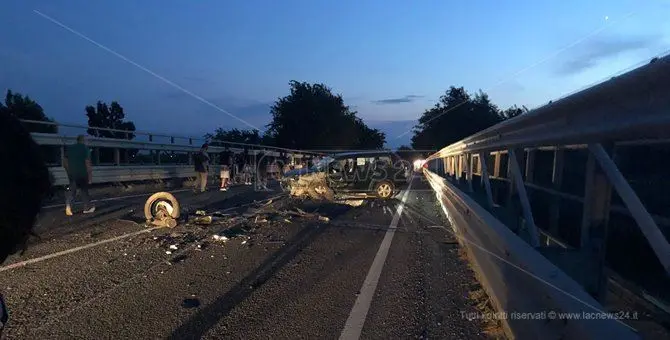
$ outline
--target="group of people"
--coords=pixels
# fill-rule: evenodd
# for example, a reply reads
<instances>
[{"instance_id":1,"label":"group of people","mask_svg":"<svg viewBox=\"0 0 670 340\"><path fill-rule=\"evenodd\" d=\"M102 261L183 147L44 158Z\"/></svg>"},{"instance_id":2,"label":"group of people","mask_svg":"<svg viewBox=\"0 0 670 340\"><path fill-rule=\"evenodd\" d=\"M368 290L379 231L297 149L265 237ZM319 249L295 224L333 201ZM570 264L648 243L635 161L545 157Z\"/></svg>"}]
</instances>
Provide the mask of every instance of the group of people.
<instances>
[{"instance_id":1,"label":"group of people","mask_svg":"<svg viewBox=\"0 0 670 340\"><path fill-rule=\"evenodd\" d=\"M231 185L237 184L252 185L252 180L255 176L257 180L258 189L267 189L268 179L279 179L283 173L294 168L294 167L287 164L282 168L276 157L271 157L260 154L255 155L255 160L250 156L248 150L242 153L236 154L227 149L219 154L219 160L220 170L219 174L220 182L220 191L227 191ZM212 159L208 153L209 145L205 142L197 154L194 155L194 169L196 173L196 181L193 190L202 192L206 191L207 183L210 172L210 166ZM308 165L305 163L299 163L295 168L300 168Z\"/></svg>"}]
</instances>

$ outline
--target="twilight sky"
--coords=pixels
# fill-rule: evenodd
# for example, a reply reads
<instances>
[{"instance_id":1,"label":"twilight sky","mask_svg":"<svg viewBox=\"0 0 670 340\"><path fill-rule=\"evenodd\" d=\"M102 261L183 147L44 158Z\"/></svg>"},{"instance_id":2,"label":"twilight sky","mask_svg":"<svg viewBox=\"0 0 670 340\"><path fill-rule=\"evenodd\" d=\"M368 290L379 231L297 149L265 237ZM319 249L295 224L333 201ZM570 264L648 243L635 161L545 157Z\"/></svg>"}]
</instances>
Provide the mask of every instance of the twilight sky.
<instances>
[{"instance_id":1,"label":"twilight sky","mask_svg":"<svg viewBox=\"0 0 670 340\"><path fill-rule=\"evenodd\" d=\"M219 127L249 128L229 113L262 130L269 120L268 107L276 98L288 94L288 80L323 82L341 94L368 124L385 130L389 146L407 143L410 134L397 139L450 85L463 86L471 92L482 89L503 109L515 103L532 108L602 80L665 52L670 44L670 0L521 1L377 0L307 0L187 1L165 0L3 0L0 9L0 92L9 89L34 97L50 116L61 122L86 123L84 107L99 100L120 102L139 130L200 135Z\"/></svg>"}]
</instances>

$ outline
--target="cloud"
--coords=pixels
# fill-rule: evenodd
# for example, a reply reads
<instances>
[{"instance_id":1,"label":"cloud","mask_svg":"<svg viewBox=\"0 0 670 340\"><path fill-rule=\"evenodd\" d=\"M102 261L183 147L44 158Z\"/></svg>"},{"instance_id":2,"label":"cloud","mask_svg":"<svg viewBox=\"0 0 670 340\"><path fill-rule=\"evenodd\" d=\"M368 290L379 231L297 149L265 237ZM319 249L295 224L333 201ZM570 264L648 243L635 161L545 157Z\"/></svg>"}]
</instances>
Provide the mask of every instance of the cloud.
<instances>
[{"instance_id":1,"label":"cloud","mask_svg":"<svg viewBox=\"0 0 670 340\"><path fill-rule=\"evenodd\" d=\"M661 41L661 36L639 36L635 37L607 37L595 38L584 44L582 48L577 50L573 55L558 66L557 73L564 75L569 75L578 73L596 66L600 63L610 58L614 57L623 53L653 47Z\"/></svg>"},{"instance_id":2,"label":"cloud","mask_svg":"<svg viewBox=\"0 0 670 340\"><path fill-rule=\"evenodd\" d=\"M372 103L379 105L399 104L404 103L409 103L414 101L417 99L422 98L425 96L413 95L408 95L398 98L391 98L373 101Z\"/></svg>"}]
</instances>

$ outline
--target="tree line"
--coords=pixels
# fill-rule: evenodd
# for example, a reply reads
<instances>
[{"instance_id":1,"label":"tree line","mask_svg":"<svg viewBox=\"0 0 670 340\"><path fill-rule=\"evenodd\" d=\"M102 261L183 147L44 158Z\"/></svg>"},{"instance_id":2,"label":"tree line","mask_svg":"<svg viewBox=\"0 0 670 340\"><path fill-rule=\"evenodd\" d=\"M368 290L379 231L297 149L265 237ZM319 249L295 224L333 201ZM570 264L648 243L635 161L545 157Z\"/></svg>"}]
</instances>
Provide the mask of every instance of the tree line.
<instances>
[{"instance_id":1,"label":"tree line","mask_svg":"<svg viewBox=\"0 0 670 340\"><path fill-rule=\"evenodd\" d=\"M205 139L273 146L295 149L324 150L383 149L386 142L386 135L382 131L367 126L355 110L345 104L342 95L336 94L325 84L290 81L289 94L276 100L268 112L272 118L264 134L257 130L226 129L220 128L205 135ZM413 150L436 150L507 119L515 117L528 111L525 106L515 106L502 110L492 102L486 93L479 91L471 95L462 87L452 86L441 96L436 104L423 112L412 132L411 146L401 146L398 150L409 154ZM127 119L123 108L116 100L108 104L99 100L95 105L85 106L90 136L123 139L135 139L135 124ZM52 118L46 116L41 106L31 98L8 90L5 97L5 102L0 104L0 113L5 112L16 116L20 119L53 122ZM58 133L57 126L25 123L30 132ZM123 130L128 132L100 130L96 128Z\"/></svg>"}]
</instances>

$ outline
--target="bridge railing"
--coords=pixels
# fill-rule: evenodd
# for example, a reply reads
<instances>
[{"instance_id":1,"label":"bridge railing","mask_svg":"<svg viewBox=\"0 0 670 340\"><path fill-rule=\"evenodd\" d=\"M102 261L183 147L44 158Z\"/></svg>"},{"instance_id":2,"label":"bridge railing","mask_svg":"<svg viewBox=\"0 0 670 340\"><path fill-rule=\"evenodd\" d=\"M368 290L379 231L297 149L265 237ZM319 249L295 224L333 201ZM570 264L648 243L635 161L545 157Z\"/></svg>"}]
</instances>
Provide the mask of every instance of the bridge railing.
<instances>
[{"instance_id":1,"label":"bridge railing","mask_svg":"<svg viewBox=\"0 0 670 340\"><path fill-rule=\"evenodd\" d=\"M206 142L210 144L208 152L212 158L212 171L218 171L219 153L227 150L234 154L240 154L246 152L250 155L262 154L266 156L282 158L294 163L305 157L322 156L322 153L305 151L269 146L202 138L104 128L90 128L86 126L53 122L22 120L25 125L55 126L57 133L32 132L32 137L42 148L55 180L55 185L67 185L67 176L62 165L66 147L76 142L77 134L86 134L82 129L93 129L98 132L105 131L127 138L135 137L131 139L86 136L87 146L92 149L93 183L106 183L195 177L195 172L192 165L192 155L199 151L202 144Z\"/></svg>"},{"instance_id":2,"label":"bridge railing","mask_svg":"<svg viewBox=\"0 0 670 340\"><path fill-rule=\"evenodd\" d=\"M667 166L662 163L670 153L670 57L665 57L625 74L494 126L446 147L429 157L427 176L449 216L456 233L473 242L463 242L497 308L506 311L554 310L575 311L603 308L597 301L604 301L608 279L605 268L613 269L660 295L667 294L670 253L668 219L670 181L665 174ZM610 334L618 338L630 332L614 321L593 322L571 321L561 326L512 320L506 320L511 333L539 336L557 331L592 338Z\"/></svg>"}]
</instances>

